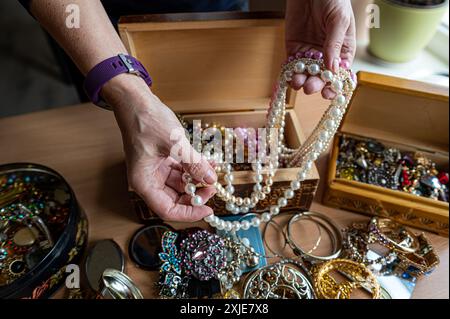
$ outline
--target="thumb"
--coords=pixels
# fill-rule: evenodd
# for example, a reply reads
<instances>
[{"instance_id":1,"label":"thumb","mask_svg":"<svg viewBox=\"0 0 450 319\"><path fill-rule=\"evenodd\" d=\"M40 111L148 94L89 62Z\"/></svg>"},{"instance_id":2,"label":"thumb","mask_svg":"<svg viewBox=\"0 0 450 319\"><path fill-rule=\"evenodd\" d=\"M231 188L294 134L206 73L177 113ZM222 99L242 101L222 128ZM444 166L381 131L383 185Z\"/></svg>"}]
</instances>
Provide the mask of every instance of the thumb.
<instances>
[{"instance_id":1,"label":"thumb","mask_svg":"<svg viewBox=\"0 0 450 319\"><path fill-rule=\"evenodd\" d=\"M181 163L185 171L189 173L194 180L201 183L212 185L217 181L217 175L214 168L210 164L205 157L201 155L188 143L185 147L186 152L183 152L181 159Z\"/></svg>"},{"instance_id":2,"label":"thumb","mask_svg":"<svg viewBox=\"0 0 450 319\"><path fill-rule=\"evenodd\" d=\"M325 40L324 48L325 62L326 67L334 72L338 72L339 68L341 52L345 37L350 25L349 19L344 16L337 14L336 16L332 17L328 23L327 32L327 36Z\"/></svg>"}]
</instances>

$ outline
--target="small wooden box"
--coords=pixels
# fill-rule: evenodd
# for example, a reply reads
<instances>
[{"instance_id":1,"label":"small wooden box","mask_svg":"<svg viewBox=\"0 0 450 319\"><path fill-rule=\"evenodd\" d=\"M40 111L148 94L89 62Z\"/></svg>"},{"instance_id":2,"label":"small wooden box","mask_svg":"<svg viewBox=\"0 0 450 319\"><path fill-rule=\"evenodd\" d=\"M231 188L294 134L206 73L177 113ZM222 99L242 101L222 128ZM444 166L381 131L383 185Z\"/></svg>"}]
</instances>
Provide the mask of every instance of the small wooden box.
<instances>
[{"instance_id":1,"label":"small wooden box","mask_svg":"<svg viewBox=\"0 0 450 319\"><path fill-rule=\"evenodd\" d=\"M336 163L339 151L339 134L350 136L375 139L385 144L408 152L421 152L432 160L437 163L438 167L448 172L449 161L448 157L449 147L449 104L448 91L444 88L423 83L370 73L360 72L358 85L333 145L330 161L326 188L324 196L324 203L328 205L365 214L391 218L400 223L448 236L449 208L448 203L414 195L404 192L384 188L355 181L351 181L336 177Z\"/></svg>"},{"instance_id":2,"label":"small wooden box","mask_svg":"<svg viewBox=\"0 0 450 319\"><path fill-rule=\"evenodd\" d=\"M283 15L276 13L204 13L202 14L179 14L134 16L122 18L119 24L119 31L131 54L135 56L149 69L154 81L153 91L163 102L188 120L201 120L208 123L214 122L230 128L243 127L263 128L274 85L286 57L284 38L284 22ZM293 109L296 103L296 95L294 91L288 93L285 135L287 144L291 148L299 147L305 140L299 122ZM318 186L319 176L315 166L306 182L305 181L294 199L290 200L287 209L309 209ZM279 198L283 191L296 176L299 170L295 168L279 169L275 177L271 195L254 209L258 212L265 210ZM236 194L247 197L251 192L254 184L251 171L234 172ZM142 221L149 221L155 217L138 195L130 190L131 197L136 211ZM213 207L217 215L227 214L223 202L214 198L207 204Z\"/></svg>"}]
</instances>

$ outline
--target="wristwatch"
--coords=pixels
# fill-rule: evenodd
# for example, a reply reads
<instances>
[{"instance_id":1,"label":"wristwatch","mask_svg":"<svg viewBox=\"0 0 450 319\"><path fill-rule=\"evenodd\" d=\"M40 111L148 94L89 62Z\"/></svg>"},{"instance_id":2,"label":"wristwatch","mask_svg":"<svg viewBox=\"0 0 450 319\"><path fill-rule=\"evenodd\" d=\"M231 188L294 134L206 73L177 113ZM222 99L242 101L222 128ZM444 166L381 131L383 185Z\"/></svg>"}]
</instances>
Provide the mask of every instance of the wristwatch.
<instances>
[{"instance_id":1,"label":"wristwatch","mask_svg":"<svg viewBox=\"0 0 450 319\"><path fill-rule=\"evenodd\" d=\"M101 98L100 93L104 85L113 78L121 74L127 73L139 76L146 82L148 86L152 86L152 80L149 74L143 65L138 60L131 56L122 54L118 54L120 55L112 57L101 62L92 69L87 75L84 84L85 91L92 102L98 106L109 110L113 109Z\"/></svg>"}]
</instances>

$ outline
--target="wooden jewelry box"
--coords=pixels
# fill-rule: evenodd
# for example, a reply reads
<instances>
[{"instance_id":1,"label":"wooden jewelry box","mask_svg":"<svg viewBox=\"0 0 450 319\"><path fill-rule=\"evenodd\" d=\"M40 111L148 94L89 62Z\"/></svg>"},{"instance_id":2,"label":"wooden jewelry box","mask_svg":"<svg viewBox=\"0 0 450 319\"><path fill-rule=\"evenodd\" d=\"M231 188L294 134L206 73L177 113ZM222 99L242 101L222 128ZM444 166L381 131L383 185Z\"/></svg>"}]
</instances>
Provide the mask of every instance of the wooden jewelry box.
<instances>
[{"instance_id":1,"label":"wooden jewelry box","mask_svg":"<svg viewBox=\"0 0 450 319\"><path fill-rule=\"evenodd\" d=\"M272 13L250 13L218 13L151 15L123 17L119 24L119 32L130 53L141 61L148 69L154 80L152 91L175 112L183 115L186 120L201 120L205 123L217 123L228 128L246 127L263 128L273 89L286 56L284 38L284 20L282 14ZM288 147L298 148L305 139L294 109L297 100L295 92L289 92L286 120L285 137ZM283 191L296 176L299 170L295 168L281 169L276 174L271 194L254 209L258 211L264 211L280 197ZM319 176L315 166L308 179L290 202L288 209L309 209L318 186ZM236 195L247 196L251 193L254 184L252 171L234 171ZM156 218L137 194L130 190L131 197L136 211L142 222ZM221 200L214 198L207 203L215 210L216 215L228 214Z\"/></svg>"},{"instance_id":2,"label":"wooden jewelry box","mask_svg":"<svg viewBox=\"0 0 450 319\"><path fill-rule=\"evenodd\" d=\"M332 148L326 188L323 200L325 204L332 206L365 214L389 218L400 223L448 236L449 206L447 202L436 200L382 187L336 177L336 166L339 153L339 140L342 135L351 137L375 139L388 147L394 147L404 152L419 152L434 162L440 170L448 172L449 162L448 158L449 146L449 103L448 92L445 88L423 83L376 74L359 72L359 83L337 135Z\"/></svg>"}]
</instances>

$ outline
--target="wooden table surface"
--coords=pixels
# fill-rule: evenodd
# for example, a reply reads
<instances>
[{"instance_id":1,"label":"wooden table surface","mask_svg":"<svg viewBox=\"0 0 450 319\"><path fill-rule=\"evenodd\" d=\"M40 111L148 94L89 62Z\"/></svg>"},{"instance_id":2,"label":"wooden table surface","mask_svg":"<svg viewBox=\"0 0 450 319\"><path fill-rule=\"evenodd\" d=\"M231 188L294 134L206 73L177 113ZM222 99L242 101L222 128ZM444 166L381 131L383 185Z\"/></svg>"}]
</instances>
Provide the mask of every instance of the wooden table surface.
<instances>
[{"instance_id":1,"label":"wooden table surface","mask_svg":"<svg viewBox=\"0 0 450 319\"><path fill-rule=\"evenodd\" d=\"M60 172L72 186L80 203L87 213L89 221L89 243L104 239L115 239L127 256L127 245L133 233L141 227L129 204L123 152L120 134L112 113L86 104L19 116L0 119L0 164L16 162L32 162L48 166ZM440 255L441 263L432 274L418 281L413 298L449 298L449 252L448 239L437 235L429 234L432 244ZM302 97L301 107L296 110L306 134L310 133L327 105L317 97ZM337 222L339 226L344 227L355 221L369 220L368 218L360 215L327 207L320 204L323 184L322 182L311 210L327 214ZM147 298L155 296L153 285L157 277L157 273L140 270L127 258L126 271L136 283ZM323 156L317 163L323 181L328 156ZM193 225L173 224L177 228L185 228ZM0 107L14 107L14 105L1 105ZM62 291L55 296L63 296Z\"/></svg>"}]
</instances>

